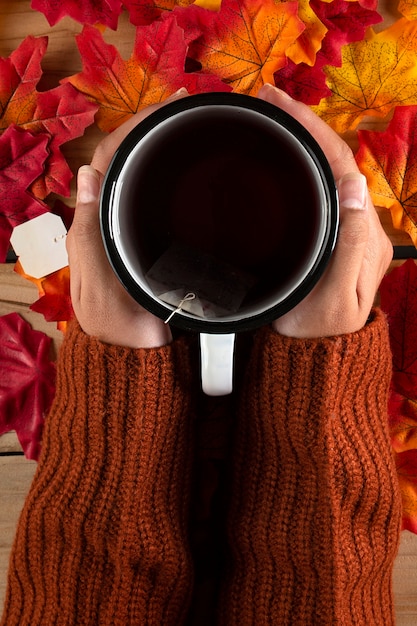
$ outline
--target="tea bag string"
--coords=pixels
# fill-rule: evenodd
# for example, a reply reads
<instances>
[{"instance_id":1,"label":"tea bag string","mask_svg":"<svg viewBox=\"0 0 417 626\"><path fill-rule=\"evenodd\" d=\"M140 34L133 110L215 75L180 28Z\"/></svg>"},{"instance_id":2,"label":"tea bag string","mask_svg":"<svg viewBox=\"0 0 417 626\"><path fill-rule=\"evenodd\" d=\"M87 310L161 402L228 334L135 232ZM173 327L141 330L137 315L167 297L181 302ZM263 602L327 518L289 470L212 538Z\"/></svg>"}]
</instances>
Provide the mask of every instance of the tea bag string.
<instances>
[{"instance_id":1,"label":"tea bag string","mask_svg":"<svg viewBox=\"0 0 417 626\"><path fill-rule=\"evenodd\" d=\"M188 292L184 297L179 303L177 308L173 311L165 321L166 322L163 323L168 324L175 314L181 311L183 306L185 302L193 300L197 297L196 296L193 292Z\"/></svg>"}]
</instances>

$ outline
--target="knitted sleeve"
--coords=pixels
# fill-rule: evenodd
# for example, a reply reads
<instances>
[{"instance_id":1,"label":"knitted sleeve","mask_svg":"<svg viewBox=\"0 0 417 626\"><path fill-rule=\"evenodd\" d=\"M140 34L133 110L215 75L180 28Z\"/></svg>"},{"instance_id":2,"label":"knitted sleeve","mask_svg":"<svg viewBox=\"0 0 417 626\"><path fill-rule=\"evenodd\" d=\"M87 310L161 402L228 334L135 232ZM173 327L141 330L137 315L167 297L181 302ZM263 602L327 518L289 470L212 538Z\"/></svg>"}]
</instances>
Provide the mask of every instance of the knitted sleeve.
<instances>
[{"instance_id":1,"label":"knitted sleeve","mask_svg":"<svg viewBox=\"0 0 417 626\"><path fill-rule=\"evenodd\" d=\"M73 626L181 625L187 610L191 588L192 567L186 538L191 446L190 367L186 345L180 340L162 348L134 350L106 345L86 336L75 323L68 331L60 353L56 398L46 424L39 466L21 516L11 558L7 593L2 626Z\"/></svg>"},{"instance_id":2,"label":"knitted sleeve","mask_svg":"<svg viewBox=\"0 0 417 626\"><path fill-rule=\"evenodd\" d=\"M296 626L357 625L388 626L394 623L391 590L391 572L399 540L400 500L387 426L387 398L391 369L391 359L386 323L382 313L376 311L372 322L355 334L319 340L292 340L266 329L259 333L248 368L237 429L229 527L231 551L231 571L222 601L220 624L230 626Z\"/></svg>"}]
</instances>

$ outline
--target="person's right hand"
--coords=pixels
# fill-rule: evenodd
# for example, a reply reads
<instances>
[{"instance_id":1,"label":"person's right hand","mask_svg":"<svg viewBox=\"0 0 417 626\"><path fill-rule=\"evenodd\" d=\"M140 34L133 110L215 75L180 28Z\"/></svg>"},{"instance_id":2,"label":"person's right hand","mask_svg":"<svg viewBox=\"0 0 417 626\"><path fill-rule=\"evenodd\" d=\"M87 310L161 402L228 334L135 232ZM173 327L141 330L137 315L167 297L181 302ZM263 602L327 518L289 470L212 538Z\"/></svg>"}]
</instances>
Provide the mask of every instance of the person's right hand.
<instances>
[{"instance_id":1,"label":"person's right hand","mask_svg":"<svg viewBox=\"0 0 417 626\"><path fill-rule=\"evenodd\" d=\"M188 95L185 90L175 94L161 104L148 107L137 114L105 138L98 146L94 154L91 165L81 167L78 173L76 209L74 219L67 237L67 248L69 258L71 295L75 316L85 333L109 344L137 348L145 348L163 346L173 339L169 326L139 305L127 292L118 280L111 267L104 249L99 224L99 195L103 177L117 148L128 133L148 115L162 106L167 102Z\"/></svg>"}]
</instances>

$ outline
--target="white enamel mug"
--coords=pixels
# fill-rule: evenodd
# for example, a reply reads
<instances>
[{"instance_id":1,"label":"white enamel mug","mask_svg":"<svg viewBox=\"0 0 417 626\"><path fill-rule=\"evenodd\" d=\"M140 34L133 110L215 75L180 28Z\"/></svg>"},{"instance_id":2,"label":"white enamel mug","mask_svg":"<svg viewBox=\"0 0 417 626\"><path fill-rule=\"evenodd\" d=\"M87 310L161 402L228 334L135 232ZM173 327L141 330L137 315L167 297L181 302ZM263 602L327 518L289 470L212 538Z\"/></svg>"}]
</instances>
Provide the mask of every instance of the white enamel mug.
<instances>
[{"instance_id":1,"label":"white enamel mug","mask_svg":"<svg viewBox=\"0 0 417 626\"><path fill-rule=\"evenodd\" d=\"M235 333L250 330L268 323L289 311L309 293L322 274L331 256L337 236L339 213L336 185L329 165L318 143L295 119L271 104L253 97L229 93L211 93L187 97L168 104L149 116L129 133L115 154L106 175L101 194L100 217L104 245L115 273L134 299L165 322L200 335L202 389L208 395L225 395L233 390L233 357Z\"/></svg>"}]
</instances>

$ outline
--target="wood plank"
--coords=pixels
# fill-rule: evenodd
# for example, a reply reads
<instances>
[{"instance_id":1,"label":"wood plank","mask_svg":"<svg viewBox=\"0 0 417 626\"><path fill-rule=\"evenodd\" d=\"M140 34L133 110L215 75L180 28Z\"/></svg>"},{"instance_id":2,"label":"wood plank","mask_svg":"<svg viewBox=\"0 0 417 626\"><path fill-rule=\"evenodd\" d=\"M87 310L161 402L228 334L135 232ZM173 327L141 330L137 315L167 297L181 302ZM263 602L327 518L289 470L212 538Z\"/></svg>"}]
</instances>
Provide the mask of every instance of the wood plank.
<instances>
[{"instance_id":1,"label":"wood plank","mask_svg":"<svg viewBox=\"0 0 417 626\"><path fill-rule=\"evenodd\" d=\"M13 263L0 264L0 301L5 301L30 305L38 298L38 291L36 285L15 272Z\"/></svg>"},{"instance_id":2,"label":"wood plank","mask_svg":"<svg viewBox=\"0 0 417 626\"><path fill-rule=\"evenodd\" d=\"M34 330L38 330L43 332L52 338L53 342L53 351L52 356L55 358L63 339L63 333L58 330L55 322L47 322L44 317L40 314L30 310L30 305L38 299L38 291L36 285L13 271L14 266L11 262L7 264L0 264L0 315L5 315L14 312L18 313L31 325Z\"/></svg>"},{"instance_id":3,"label":"wood plank","mask_svg":"<svg viewBox=\"0 0 417 626\"><path fill-rule=\"evenodd\" d=\"M22 452L22 449L15 431L10 431L0 436L0 454L3 455L13 453ZM2 478L0 473L1 480Z\"/></svg>"},{"instance_id":4,"label":"wood plank","mask_svg":"<svg viewBox=\"0 0 417 626\"><path fill-rule=\"evenodd\" d=\"M393 583L396 613L398 621L397 626L415 626L417 623L417 535L407 531L403 531L401 539L400 549L396 561L394 569Z\"/></svg>"},{"instance_id":5,"label":"wood plank","mask_svg":"<svg viewBox=\"0 0 417 626\"><path fill-rule=\"evenodd\" d=\"M17 523L25 498L30 486L36 467L36 462L29 461L22 456L11 456L9 457L0 457L0 474L1 478L0 483L0 607L3 607L6 585L8 564L10 552L15 533Z\"/></svg>"}]
</instances>

